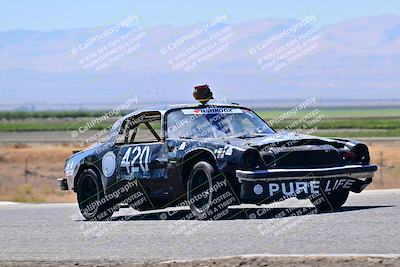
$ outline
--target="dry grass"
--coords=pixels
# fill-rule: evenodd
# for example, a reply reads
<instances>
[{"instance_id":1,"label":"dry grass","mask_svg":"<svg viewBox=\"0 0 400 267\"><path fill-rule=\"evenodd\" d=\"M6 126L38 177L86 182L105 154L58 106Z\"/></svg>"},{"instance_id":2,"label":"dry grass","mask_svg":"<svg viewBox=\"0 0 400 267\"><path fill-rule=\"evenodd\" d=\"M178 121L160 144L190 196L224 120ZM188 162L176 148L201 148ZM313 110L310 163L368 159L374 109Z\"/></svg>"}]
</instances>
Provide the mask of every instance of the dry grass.
<instances>
[{"instance_id":1,"label":"dry grass","mask_svg":"<svg viewBox=\"0 0 400 267\"><path fill-rule=\"evenodd\" d=\"M30 146L17 144L16 145L4 146L0 147L0 200L8 200L26 202L71 202L75 201L75 194L68 192L61 192L57 185L56 179L62 177L65 159L69 156L76 147L61 145L34 145ZM25 167L27 163L27 175L25 175Z\"/></svg>"},{"instance_id":2,"label":"dry grass","mask_svg":"<svg viewBox=\"0 0 400 267\"><path fill-rule=\"evenodd\" d=\"M388 188L400 188L400 159L399 155L400 147L400 141L377 141L375 142L367 142L370 150L371 157L371 161L375 164L380 166L380 168L375 176L373 183L367 189Z\"/></svg>"},{"instance_id":3,"label":"dry grass","mask_svg":"<svg viewBox=\"0 0 400 267\"><path fill-rule=\"evenodd\" d=\"M60 191L57 185L56 179L63 176L63 171L65 159L75 150L79 149L79 147L64 144L56 145L36 145L14 144L16 145L0 146L0 200L7 200L23 202L76 202L76 197L74 193ZM383 167L382 169L383 179L381 179L381 172L378 172L372 184L367 189L386 188L400 188L400 158L397 156L400 149L400 141L393 142L383 141L377 142L369 142L372 162L376 164L380 164L382 154ZM27 161L28 174L25 178L25 167Z\"/></svg>"}]
</instances>

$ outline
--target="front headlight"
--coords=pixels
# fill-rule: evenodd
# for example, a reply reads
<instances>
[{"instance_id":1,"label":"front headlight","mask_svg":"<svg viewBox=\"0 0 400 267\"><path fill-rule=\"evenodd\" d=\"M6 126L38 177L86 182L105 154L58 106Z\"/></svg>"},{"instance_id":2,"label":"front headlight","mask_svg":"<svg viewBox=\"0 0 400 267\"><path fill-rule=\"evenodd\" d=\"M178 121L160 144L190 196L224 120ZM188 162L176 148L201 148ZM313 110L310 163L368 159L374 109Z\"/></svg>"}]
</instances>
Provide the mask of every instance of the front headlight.
<instances>
[{"instance_id":1,"label":"front headlight","mask_svg":"<svg viewBox=\"0 0 400 267\"><path fill-rule=\"evenodd\" d=\"M355 153L357 161L362 163L363 164L369 164L370 162L370 158L369 151L367 145L360 143L359 143L352 148L351 151Z\"/></svg>"},{"instance_id":2,"label":"front headlight","mask_svg":"<svg viewBox=\"0 0 400 267\"><path fill-rule=\"evenodd\" d=\"M260 156L259 152L255 149L247 149L247 150L243 152L242 159L244 166L247 169L253 169L259 166L260 162Z\"/></svg>"},{"instance_id":3,"label":"front headlight","mask_svg":"<svg viewBox=\"0 0 400 267\"><path fill-rule=\"evenodd\" d=\"M66 162L64 172L66 176L72 176L74 172L74 161L72 160L70 160Z\"/></svg>"},{"instance_id":4,"label":"front headlight","mask_svg":"<svg viewBox=\"0 0 400 267\"><path fill-rule=\"evenodd\" d=\"M362 143L360 143L356 141L349 140L346 144L344 148L340 150L343 158L345 160L349 160L352 162L356 162L364 164L369 164L370 162L370 156L368 146ZM349 152L351 153L346 153Z\"/></svg>"}]
</instances>

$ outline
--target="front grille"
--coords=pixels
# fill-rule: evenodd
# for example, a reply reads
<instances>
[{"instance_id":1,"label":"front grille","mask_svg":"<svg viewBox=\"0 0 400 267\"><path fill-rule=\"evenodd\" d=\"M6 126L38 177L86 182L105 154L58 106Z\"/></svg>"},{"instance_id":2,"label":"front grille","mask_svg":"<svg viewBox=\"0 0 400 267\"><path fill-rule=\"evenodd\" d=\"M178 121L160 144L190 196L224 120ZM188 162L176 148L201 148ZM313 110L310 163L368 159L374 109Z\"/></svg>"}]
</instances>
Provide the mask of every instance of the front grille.
<instances>
[{"instance_id":1,"label":"front grille","mask_svg":"<svg viewBox=\"0 0 400 267\"><path fill-rule=\"evenodd\" d=\"M318 146L311 145L307 146L302 146L290 147L286 148L272 149L274 153L276 165L273 167L282 168L307 168L326 167L330 167L339 166L343 165L343 160L336 149L329 145ZM271 156L266 155L269 161Z\"/></svg>"}]
</instances>

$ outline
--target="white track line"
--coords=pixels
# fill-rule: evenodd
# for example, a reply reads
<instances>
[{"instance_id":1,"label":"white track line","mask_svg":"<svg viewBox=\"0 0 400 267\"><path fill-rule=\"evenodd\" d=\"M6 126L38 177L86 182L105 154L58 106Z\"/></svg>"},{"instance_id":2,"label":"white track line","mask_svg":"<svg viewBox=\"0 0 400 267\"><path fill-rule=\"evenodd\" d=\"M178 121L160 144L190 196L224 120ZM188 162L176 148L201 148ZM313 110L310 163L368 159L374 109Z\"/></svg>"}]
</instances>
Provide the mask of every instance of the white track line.
<instances>
[{"instance_id":1,"label":"white track line","mask_svg":"<svg viewBox=\"0 0 400 267\"><path fill-rule=\"evenodd\" d=\"M0 205L15 205L20 204L20 203L5 201L0 201Z\"/></svg>"}]
</instances>

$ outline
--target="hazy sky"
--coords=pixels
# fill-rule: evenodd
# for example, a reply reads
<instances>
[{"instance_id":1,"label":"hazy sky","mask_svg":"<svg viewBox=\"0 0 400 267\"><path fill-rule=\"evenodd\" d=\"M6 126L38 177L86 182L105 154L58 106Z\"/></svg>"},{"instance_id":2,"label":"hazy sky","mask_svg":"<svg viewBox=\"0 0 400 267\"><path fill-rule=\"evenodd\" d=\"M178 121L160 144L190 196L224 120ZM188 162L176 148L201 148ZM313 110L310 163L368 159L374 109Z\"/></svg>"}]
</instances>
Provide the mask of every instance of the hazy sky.
<instances>
[{"instance_id":1,"label":"hazy sky","mask_svg":"<svg viewBox=\"0 0 400 267\"><path fill-rule=\"evenodd\" d=\"M220 1L210 0L192 1L188 0L156 1L135 1L129 0L111 1L89 0L84 1L60 0L0 0L0 31L18 29L50 30L100 26L118 23L130 15L138 14L142 26L171 25L187 25L206 21L214 17L226 14L230 23L234 23L256 19L275 18L303 18L305 14L315 13L318 17L319 24L328 24L349 19L386 14L400 14L400 0L376 0L372 1L364 0L356 0L352 1L344 0L327 1L315 0L291 1L287 0L273 1L255 1L251 0L241 1L224 0Z\"/></svg>"}]
</instances>

